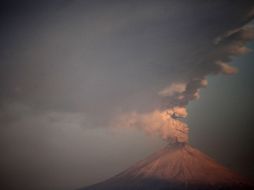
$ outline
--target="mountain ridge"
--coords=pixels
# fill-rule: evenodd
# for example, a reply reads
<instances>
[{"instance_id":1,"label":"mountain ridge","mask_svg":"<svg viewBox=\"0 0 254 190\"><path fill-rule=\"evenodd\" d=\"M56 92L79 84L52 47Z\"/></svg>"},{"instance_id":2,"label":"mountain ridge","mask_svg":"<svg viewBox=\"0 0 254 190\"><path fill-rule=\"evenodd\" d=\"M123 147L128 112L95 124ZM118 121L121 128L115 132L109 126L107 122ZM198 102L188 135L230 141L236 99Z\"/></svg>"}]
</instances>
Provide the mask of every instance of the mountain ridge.
<instances>
[{"instance_id":1,"label":"mountain ridge","mask_svg":"<svg viewBox=\"0 0 254 190\"><path fill-rule=\"evenodd\" d=\"M202 190L225 189L229 190L244 189L249 190L254 189L252 184L246 179L227 168L219 164L214 160L197 149L186 143L179 143L177 144L169 145L145 159L139 162L130 168L107 180L97 184L87 187L81 189L84 190L114 190L118 189L127 190L134 190L153 189L162 190L167 189L180 190L184 189L189 190L199 189Z\"/></svg>"}]
</instances>

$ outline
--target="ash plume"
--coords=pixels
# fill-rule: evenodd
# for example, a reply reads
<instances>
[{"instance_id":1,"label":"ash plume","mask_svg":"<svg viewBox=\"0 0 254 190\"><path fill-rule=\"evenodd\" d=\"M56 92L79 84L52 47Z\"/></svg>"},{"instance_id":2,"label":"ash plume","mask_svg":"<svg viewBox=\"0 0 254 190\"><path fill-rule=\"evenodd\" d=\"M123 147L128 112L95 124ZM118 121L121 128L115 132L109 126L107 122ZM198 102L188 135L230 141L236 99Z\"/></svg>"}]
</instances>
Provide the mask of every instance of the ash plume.
<instances>
[{"instance_id":1,"label":"ash plume","mask_svg":"<svg viewBox=\"0 0 254 190\"><path fill-rule=\"evenodd\" d=\"M189 102L200 98L200 89L207 87L208 83L206 79L208 75L215 75L219 74L232 75L237 73L238 69L230 65L230 63L233 57L243 55L252 51L245 45L250 41L254 39L254 28L247 24L239 26L226 32L220 36L216 37L213 41L214 41L213 45L210 50L204 53L203 58L192 71L190 78L184 81L174 82L157 93L162 99L162 104L161 108L149 113L140 113L134 112L120 117L120 125L125 126L143 129L150 134L157 134L163 139L171 143L188 143L188 125L179 119L187 116L187 106ZM246 15L252 15L250 13Z\"/></svg>"},{"instance_id":2,"label":"ash plume","mask_svg":"<svg viewBox=\"0 0 254 190\"><path fill-rule=\"evenodd\" d=\"M165 110L164 111L158 110L156 110L150 113L144 113L142 114L135 112L130 113L121 115L114 123L116 123L121 127L134 127L145 131L147 134L152 135L158 135L164 140L171 143L187 143L188 141L188 129L187 124L175 118L176 117L183 117L187 116L187 113L184 107L174 107L174 108Z\"/></svg>"}]
</instances>

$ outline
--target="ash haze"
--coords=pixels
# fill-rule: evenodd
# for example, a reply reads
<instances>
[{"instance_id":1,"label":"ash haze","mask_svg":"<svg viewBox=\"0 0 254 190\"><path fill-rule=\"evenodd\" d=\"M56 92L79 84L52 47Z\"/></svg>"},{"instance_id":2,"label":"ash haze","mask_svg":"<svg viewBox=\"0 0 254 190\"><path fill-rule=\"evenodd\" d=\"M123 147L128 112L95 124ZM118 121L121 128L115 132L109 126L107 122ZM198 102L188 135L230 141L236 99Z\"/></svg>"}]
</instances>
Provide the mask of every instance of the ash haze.
<instances>
[{"instance_id":1,"label":"ash haze","mask_svg":"<svg viewBox=\"0 0 254 190\"><path fill-rule=\"evenodd\" d=\"M253 35L254 2L249 0L242 1L216 0L124 1L120 0L112 1L85 0L21 1L5 1L1 1L0 54L0 124L0 161L1 189L10 190L22 189L31 190L62 190L73 189L103 180L123 170L173 139L180 141L188 141L222 163L248 177L254 180L253 117L254 96L253 75ZM165 112L171 123L169 129L163 127ZM182 117L188 115L186 119L174 120L175 115ZM184 132L179 134L179 128ZM147 136L143 131L150 133Z\"/></svg>"}]
</instances>

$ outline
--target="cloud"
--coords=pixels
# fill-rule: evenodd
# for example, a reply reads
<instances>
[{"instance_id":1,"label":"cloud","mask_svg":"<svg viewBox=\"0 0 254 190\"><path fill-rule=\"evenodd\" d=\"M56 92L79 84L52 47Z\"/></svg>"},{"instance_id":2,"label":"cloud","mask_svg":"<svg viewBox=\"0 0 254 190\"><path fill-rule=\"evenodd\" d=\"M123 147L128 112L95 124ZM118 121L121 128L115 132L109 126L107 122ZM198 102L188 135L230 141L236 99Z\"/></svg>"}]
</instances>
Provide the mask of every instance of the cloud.
<instances>
[{"instance_id":1,"label":"cloud","mask_svg":"<svg viewBox=\"0 0 254 190\"><path fill-rule=\"evenodd\" d=\"M13 115L23 118L22 114L33 115L37 113L44 113L50 117L57 118L68 123L65 119L69 117L79 122L85 118L84 128L93 128L109 126L115 118L122 114L135 113L142 118L146 115L155 115L159 118L157 112L163 113L168 110L173 113L170 122L178 124L182 122L177 116L180 108L185 111L190 101L198 99L200 89L207 86L206 76L220 74L235 74L237 69L229 65L233 57L250 52L246 45L254 36L253 28L247 24L253 17L252 13L253 2L234 1L234 2L208 1L204 3L168 1L127 2L121 1L106 3L74 2L55 10L44 8L40 11L40 16L31 17L21 16L16 18L17 22L11 23L4 28L5 41L2 45L5 53L1 53L2 61L0 65L0 84L2 88L0 95L2 126L6 126L9 121L13 120ZM16 113L6 105L12 106L17 103L30 109ZM65 113L69 116L59 116L55 113ZM22 28L14 23L23 23ZM21 9L21 15L26 15ZM13 35L7 35L11 31ZM182 111L181 115L185 115Z\"/></svg>"},{"instance_id":2,"label":"cloud","mask_svg":"<svg viewBox=\"0 0 254 190\"><path fill-rule=\"evenodd\" d=\"M187 143L188 141L188 130L187 126L184 122L177 120L173 118L173 114L176 113L180 116L187 116L187 112L186 112L185 108L175 107L173 110L169 109L164 111L156 110L152 112L142 114L135 112L124 114L114 120L113 119L114 126L119 127L133 128L137 128L145 131L147 134L152 135L159 135L160 137L168 142L173 143Z\"/></svg>"},{"instance_id":3,"label":"cloud","mask_svg":"<svg viewBox=\"0 0 254 190\"><path fill-rule=\"evenodd\" d=\"M186 87L186 84L182 83L172 83L171 85L165 88L158 93L161 96L171 96L177 93L180 93L184 91Z\"/></svg>"},{"instance_id":4,"label":"cloud","mask_svg":"<svg viewBox=\"0 0 254 190\"><path fill-rule=\"evenodd\" d=\"M224 74L230 74L228 75L236 74L238 70L238 69L234 67L222 62L223 61L219 61L215 63L219 65L217 66L220 66L220 71Z\"/></svg>"}]
</instances>

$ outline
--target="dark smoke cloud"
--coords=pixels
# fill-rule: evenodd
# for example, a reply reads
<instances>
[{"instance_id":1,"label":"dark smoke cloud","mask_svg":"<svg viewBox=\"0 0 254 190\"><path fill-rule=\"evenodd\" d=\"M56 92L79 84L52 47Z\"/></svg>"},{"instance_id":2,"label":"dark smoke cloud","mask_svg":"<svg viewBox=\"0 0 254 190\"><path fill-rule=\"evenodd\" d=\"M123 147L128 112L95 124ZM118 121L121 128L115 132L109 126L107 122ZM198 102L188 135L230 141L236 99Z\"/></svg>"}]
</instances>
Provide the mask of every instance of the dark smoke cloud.
<instances>
[{"instance_id":1,"label":"dark smoke cloud","mask_svg":"<svg viewBox=\"0 0 254 190\"><path fill-rule=\"evenodd\" d=\"M176 106L186 106L191 101L199 98L199 89L207 86L207 82L205 79L208 75L225 74L229 74L229 75L237 73L237 68L230 66L230 62L233 56L237 56L245 54L251 51L250 49L246 47L246 43L253 39L254 39L254 29L243 25L242 28L237 28L236 30L232 31L225 32L225 35L219 36L216 41L212 49L206 53L203 54L203 60L199 63L199 67L192 73L192 77L188 81L184 81L186 84L185 90L179 93L179 92L172 94L168 96L163 95L164 97L163 103L165 108L170 108Z\"/></svg>"}]
</instances>

